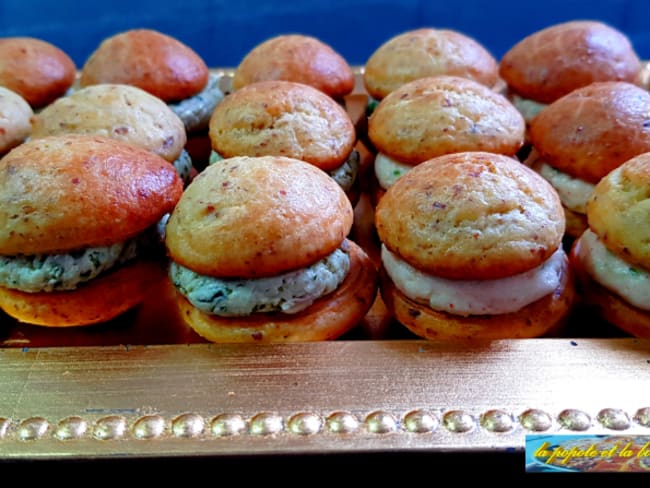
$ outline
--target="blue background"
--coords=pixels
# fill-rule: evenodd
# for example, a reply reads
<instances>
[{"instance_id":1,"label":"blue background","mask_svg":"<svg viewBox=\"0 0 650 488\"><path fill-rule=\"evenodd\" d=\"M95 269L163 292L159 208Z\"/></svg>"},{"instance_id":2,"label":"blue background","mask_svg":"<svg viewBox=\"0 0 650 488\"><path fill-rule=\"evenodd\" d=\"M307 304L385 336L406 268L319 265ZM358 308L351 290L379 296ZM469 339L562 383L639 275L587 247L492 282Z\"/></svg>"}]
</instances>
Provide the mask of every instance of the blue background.
<instances>
[{"instance_id":1,"label":"blue background","mask_svg":"<svg viewBox=\"0 0 650 488\"><path fill-rule=\"evenodd\" d=\"M177 38L192 47L212 67L234 67L253 46L271 36L282 33L300 33L313 35L330 44L353 65L362 65L377 47L394 35L419 27L449 28L461 31L479 41L498 59L516 42L528 34L552 24L573 19L595 19L604 21L628 34L641 59L650 59L650 3L646 0L593 0L589 1L555 0L486 1L470 0L457 1L369 0L309 0L300 2L240 0L236 1L210 0L179 2L160 0L116 0L106 3L72 1L0 0L0 36L34 36L50 41L67 52L80 67L102 39L120 31L137 27L154 28Z\"/></svg>"}]
</instances>

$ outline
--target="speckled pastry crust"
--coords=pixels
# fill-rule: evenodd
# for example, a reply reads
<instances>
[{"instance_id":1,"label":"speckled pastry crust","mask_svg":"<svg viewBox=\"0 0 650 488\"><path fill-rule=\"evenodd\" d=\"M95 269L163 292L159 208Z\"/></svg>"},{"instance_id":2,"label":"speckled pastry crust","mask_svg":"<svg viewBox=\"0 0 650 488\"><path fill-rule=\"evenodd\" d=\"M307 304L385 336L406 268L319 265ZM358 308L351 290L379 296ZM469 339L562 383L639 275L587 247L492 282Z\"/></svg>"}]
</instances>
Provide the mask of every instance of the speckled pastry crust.
<instances>
[{"instance_id":1,"label":"speckled pastry crust","mask_svg":"<svg viewBox=\"0 0 650 488\"><path fill-rule=\"evenodd\" d=\"M558 195L546 180L532 170L511 157L483 152L468 152L440 156L417 166L388 189L377 205L375 219L379 239L388 248L417 269L434 275L452 279L496 279L527 271L539 265L558 249L561 244L565 228L563 209Z\"/></svg>"},{"instance_id":2,"label":"speckled pastry crust","mask_svg":"<svg viewBox=\"0 0 650 488\"><path fill-rule=\"evenodd\" d=\"M30 120L33 115L33 111L31 107L24 98L15 92L4 87L0 86L0 156L4 155L8 151L25 141L32 131Z\"/></svg>"},{"instance_id":3,"label":"speckled pastry crust","mask_svg":"<svg viewBox=\"0 0 650 488\"><path fill-rule=\"evenodd\" d=\"M183 184L170 163L147 150L109 138L74 134L30 140L17 147L0 160L0 253L5 255L28 254L56 254L87 247L103 246L123 241L138 234L156 223L165 214L171 211L182 193Z\"/></svg>"},{"instance_id":4,"label":"speckled pastry crust","mask_svg":"<svg viewBox=\"0 0 650 488\"><path fill-rule=\"evenodd\" d=\"M81 87L103 83L127 84L136 86L167 102L174 102L193 96L202 90L208 81L209 71L204 61L188 46L176 39L160 32L149 29L134 29L118 33L105 39L89 57L82 68L79 83Z\"/></svg>"},{"instance_id":5,"label":"speckled pastry crust","mask_svg":"<svg viewBox=\"0 0 650 488\"><path fill-rule=\"evenodd\" d=\"M498 79L498 63L489 51L474 39L460 32L444 29L421 28L402 33L388 40L373 52L367 61L364 68L363 79L366 90L373 98L380 100L403 84L419 78L442 75L449 75L472 79L489 87L494 87Z\"/></svg>"},{"instance_id":6,"label":"speckled pastry crust","mask_svg":"<svg viewBox=\"0 0 650 488\"><path fill-rule=\"evenodd\" d=\"M291 157L305 161L327 171L338 167L348 158L356 142L356 135L353 123L345 109L333 99L312 86L288 81L262 81L245 86L226 96L215 109L210 120L209 133L213 149L223 157L275 155Z\"/></svg>"},{"instance_id":7,"label":"speckled pastry crust","mask_svg":"<svg viewBox=\"0 0 650 488\"><path fill-rule=\"evenodd\" d=\"M255 47L247 53L235 70L232 82L233 89L238 90L244 86L255 82L271 80L282 80L303 83L314 87L336 99L340 99L351 93L355 85L355 77L352 69L344 58L329 45L314 37L300 34L283 34L268 39Z\"/></svg>"},{"instance_id":8,"label":"speckled pastry crust","mask_svg":"<svg viewBox=\"0 0 650 488\"><path fill-rule=\"evenodd\" d=\"M584 20L557 24L533 33L521 40L507 51L500 62L499 73L510 89L522 97L544 103L550 103L576 89L598 81L626 81L638 84L641 66L640 61L629 40L623 33L601 22Z\"/></svg>"},{"instance_id":9,"label":"speckled pastry crust","mask_svg":"<svg viewBox=\"0 0 650 488\"><path fill-rule=\"evenodd\" d=\"M135 86L120 84L99 84L82 88L65 97L59 99L42 110L32 119L32 139L55 135L73 133L106 136L147 149L172 162L178 158L187 141L185 127L180 119L162 100Z\"/></svg>"},{"instance_id":10,"label":"speckled pastry crust","mask_svg":"<svg viewBox=\"0 0 650 488\"><path fill-rule=\"evenodd\" d=\"M233 157L209 166L198 175L187 188L167 223L166 238L168 253L176 262L201 274L220 277L252 278L273 275L307 266L332 253L349 233L353 222L353 210L350 201L339 185L323 171L303 161L284 157L263 156L259 157Z\"/></svg>"},{"instance_id":11,"label":"speckled pastry crust","mask_svg":"<svg viewBox=\"0 0 650 488\"><path fill-rule=\"evenodd\" d=\"M544 161L563 172L591 183L596 183L609 172L631 157L650 151L650 126L647 121L650 110L650 93L630 82L597 82L585 87L579 88L552 103L539 113L530 126L529 136L531 143Z\"/></svg>"},{"instance_id":12,"label":"speckled pastry crust","mask_svg":"<svg viewBox=\"0 0 650 488\"><path fill-rule=\"evenodd\" d=\"M625 162L601 180L596 186L587 206L589 227L603 242L609 250L631 263L646 269L650 269L650 226L648 226L648 192L650 188L650 154L644 153Z\"/></svg>"},{"instance_id":13,"label":"speckled pastry crust","mask_svg":"<svg viewBox=\"0 0 650 488\"><path fill-rule=\"evenodd\" d=\"M5 87L19 94L35 109L43 107L64 94L73 85L76 75L76 67L72 59L60 48L44 40L28 37L9 37L0 39L0 85Z\"/></svg>"},{"instance_id":14,"label":"speckled pastry crust","mask_svg":"<svg viewBox=\"0 0 650 488\"><path fill-rule=\"evenodd\" d=\"M247 342L266 343L333 340L357 326L369 310L375 299L377 287L377 272L373 263L364 251L353 241L349 241L351 264L350 271L343 283L331 294L318 300L310 307L296 314L257 314L246 317L221 317L204 313L194 307L181 294L176 295L181 316L197 333L211 342L222 343L243 343Z\"/></svg>"},{"instance_id":15,"label":"speckled pastry crust","mask_svg":"<svg viewBox=\"0 0 650 488\"><path fill-rule=\"evenodd\" d=\"M377 150L402 163L415 165L433 157L450 153L466 151L484 151L514 156L524 143L525 125L523 117L504 96L475 81L454 76L438 76L417 79L399 87L381 101L368 120L368 136Z\"/></svg>"}]
</instances>

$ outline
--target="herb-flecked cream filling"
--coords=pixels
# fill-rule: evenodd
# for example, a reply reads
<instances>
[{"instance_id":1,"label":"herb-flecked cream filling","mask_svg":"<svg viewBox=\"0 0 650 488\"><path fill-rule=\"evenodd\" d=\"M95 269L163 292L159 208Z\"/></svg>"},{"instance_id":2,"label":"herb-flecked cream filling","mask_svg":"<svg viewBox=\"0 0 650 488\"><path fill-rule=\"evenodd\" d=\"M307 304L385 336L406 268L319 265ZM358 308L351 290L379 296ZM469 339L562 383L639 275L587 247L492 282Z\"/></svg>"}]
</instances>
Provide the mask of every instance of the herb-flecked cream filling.
<instances>
[{"instance_id":1,"label":"herb-flecked cream filling","mask_svg":"<svg viewBox=\"0 0 650 488\"><path fill-rule=\"evenodd\" d=\"M193 163L191 157L185 148L183 149L180 154L178 158L173 162L173 166L175 170L183 182L186 187L191 180L191 172L193 168Z\"/></svg>"},{"instance_id":2,"label":"herb-flecked cream filling","mask_svg":"<svg viewBox=\"0 0 650 488\"><path fill-rule=\"evenodd\" d=\"M195 132L204 129L208 126L210 117L215 108L224 97L224 94L219 86L220 76L212 72L209 76L207 84L201 92L191 97L176 103L168 105L179 117L183 122L188 133Z\"/></svg>"},{"instance_id":3,"label":"herb-flecked cream filling","mask_svg":"<svg viewBox=\"0 0 650 488\"><path fill-rule=\"evenodd\" d=\"M199 274L175 262L170 263L169 276L176 289L190 301L193 305L204 313L228 317L246 316L252 314L278 312L290 314L299 312L310 306L317 299L335 290L344 280L350 269L349 247L345 244L331 254L311 266L276 276L253 279L220 279Z\"/></svg>"},{"instance_id":4,"label":"herb-flecked cream filling","mask_svg":"<svg viewBox=\"0 0 650 488\"><path fill-rule=\"evenodd\" d=\"M104 272L120 264L135 258L145 248L150 248L158 239L154 228L132 239L108 246L84 248L67 254L47 254L4 256L0 256L0 286L31 293L70 290L76 289L79 285L92 279Z\"/></svg>"}]
</instances>

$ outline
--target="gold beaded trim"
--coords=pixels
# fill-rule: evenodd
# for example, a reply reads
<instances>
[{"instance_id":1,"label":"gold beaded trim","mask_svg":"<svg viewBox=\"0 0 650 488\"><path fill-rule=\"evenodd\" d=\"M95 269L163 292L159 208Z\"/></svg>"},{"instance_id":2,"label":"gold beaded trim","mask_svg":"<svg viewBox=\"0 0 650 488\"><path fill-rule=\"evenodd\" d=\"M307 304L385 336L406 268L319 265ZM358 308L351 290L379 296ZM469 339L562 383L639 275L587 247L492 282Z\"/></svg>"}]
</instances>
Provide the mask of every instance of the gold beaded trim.
<instances>
[{"instance_id":1,"label":"gold beaded trim","mask_svg":"<svg viewBox=\"0 0 650 488\"><path fill-rule=\"evenodd\" d=\"M223 413L209 418L195 413L183 413L169 420L158 414L145 415L132 419L122 415L109 415L90 421L78 416L72 416L53 422L41 417L34 417L18 420L0 417L0 443L4 440L30 441L52 437L62 441L81 439L109 440L181 438L195 439L220 438L239 435L264 436L275 434L289 434L303 436L322 434L346 434L431 433L441 429L456 435L481 430L488 433L499 434L519 432L519 428L532 433L566 430L576 432L584 432L598 427L621 432L636 426L650 428L650 407L639 408L631 417L623 410L612 408L602 409L593 420L585 411L574 409L565 409L555 418L543 410L529 409L517 416L500 409L493 409L476 416L462 410L451 410L440 414L424 409L414 409L401 416L380 410L373 411L362 417L345 411L337 411L324 416L316 413L298 412L286 418L271 412L260 412L248 418L234 413Z\"/></svg>"}]
</instances>

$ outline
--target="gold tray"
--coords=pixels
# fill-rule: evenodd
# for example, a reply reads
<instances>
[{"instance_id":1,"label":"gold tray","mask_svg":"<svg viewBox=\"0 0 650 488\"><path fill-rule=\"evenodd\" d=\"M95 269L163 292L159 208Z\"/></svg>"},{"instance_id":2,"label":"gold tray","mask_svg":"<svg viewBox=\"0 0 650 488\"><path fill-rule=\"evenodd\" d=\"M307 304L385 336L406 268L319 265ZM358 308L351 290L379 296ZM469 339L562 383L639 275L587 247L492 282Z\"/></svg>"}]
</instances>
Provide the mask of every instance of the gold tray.
<instances>
[{"instance_id":1,"label":"gold tray","mask_svg":"<svg viewBox=\"0 0 650 488\"><path fill-rule=\"evenodd\" d=\"M418 340L382 341L351 341L274 345L216 345L212 344L4 349L0 353L0 457L14 459L37 458L73 458L362 452L414 450L482 452L495 450L523 452L526 433L648 434L650 430L650 341L630 339L565 339L499 341L469 348Z\"/></svg>"},{"instance_id":2,"label":"gold tray","mask_svg":"<svg viewBox=\"0 0 650 488\"><path fill-rule=\"evenodd\" d=\"M73 460L178 457L403 452L446 453L524 453L526 434L650 434L650 340L627 337L579 310L562 337L497 341L469 346L420 340L390 320L379 298L358 328L333 342L261 345L209 344L186 327L174 309L169 282L164 279L142 306L109 323L76 329L50 329L19 324L0 316L0 460ZM363 198L356 209L355 231L362 244L376 260L370 231L372 220L368 202ZM352 114L360 117L366 100L361 83L350 97ZM229 70L218 70L227 86Z\"/></svg>"}]
</instances>

